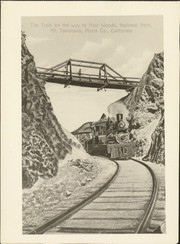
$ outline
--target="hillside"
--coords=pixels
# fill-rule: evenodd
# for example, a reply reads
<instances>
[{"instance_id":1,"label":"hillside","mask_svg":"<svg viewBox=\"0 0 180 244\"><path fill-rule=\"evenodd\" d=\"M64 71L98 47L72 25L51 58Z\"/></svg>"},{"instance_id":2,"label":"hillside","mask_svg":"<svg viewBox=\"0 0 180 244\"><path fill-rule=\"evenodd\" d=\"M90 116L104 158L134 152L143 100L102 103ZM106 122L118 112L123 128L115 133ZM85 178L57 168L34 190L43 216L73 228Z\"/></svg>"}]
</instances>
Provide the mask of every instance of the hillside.
<instances>
[{"instance_id":1,"label":"hillside","mask_svg":"<svg viewBox=\"0 0 180 244\"><path fill-rule=\"evenodd\" d=\"M48 179L54 177L58 174L59 165L61 165L66 156L71 155L75 158L77 154L85 159L90 157L86 154L83 148L73 135L62 128L55 115L54 115L50 100L46 93L45 86L45 82L36 76L36 68L34 58L27 48L25 41L25 34L22 32L22 178L23 188L30 188L40 179ZM89 164L93 164L93 160L89 159ZM72 154L76 151L76 155Z\"/></svg>"},{"instance_id":2,"label":"hillside","mask_svg":"<svg viewBox=\"0 0 180 244\"><path fill-rule=\"evenodd\" d=\"M72 134L62 127L54 114L50 100L45 89L45 82L37 77L34 58L28 49L25 42L26 36L22 33L22 96L22 186L23 190L22 194L23 224L23 233L26 233L46 221L47 215L51 218L64 207L68 208L81 201L84 196L90 194L88 190L91 185L104 181L106 177L110 177L115 169L114 165L109 161L105 167L96 159L87 154L80 143ZM96 188L96 186L92 188L92 193Z\"/></svg>"},{"instance_id":3,"label":"hillside","mask_svg":"<svg viewBox=\"0 0 180 244\"><path fill-rule=\"evenodd\" d=\"M140 81L140 84L131 92L126 96L115 102L109 105L108 109L111 114L112 110L114 114L115 113L121 111L124 113L126 118L130 125L130 130L134 141L136 141L138 151L137 152L137 156L141 156L145 160L158 163L164 163L164 100L163 95L164 97L164 56L163 52L158 54L155 54L147 70ZM124 107L129 111L128 116Z\"/></svg>"}]
</instances>

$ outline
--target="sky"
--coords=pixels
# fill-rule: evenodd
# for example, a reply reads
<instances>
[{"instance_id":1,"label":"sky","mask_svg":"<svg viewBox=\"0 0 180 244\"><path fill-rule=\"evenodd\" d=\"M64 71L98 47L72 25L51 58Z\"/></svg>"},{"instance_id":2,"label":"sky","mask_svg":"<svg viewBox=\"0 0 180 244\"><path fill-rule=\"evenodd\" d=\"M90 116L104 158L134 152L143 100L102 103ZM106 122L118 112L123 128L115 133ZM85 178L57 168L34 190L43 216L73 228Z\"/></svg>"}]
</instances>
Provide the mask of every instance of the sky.
<instances>
[{"instance_id":1,"label":"sky","mask_svg":"<svg viewBox=\"0 0 180 244\"><path fill-rule=\"evenodd\" d=\"M59 17L22 17L22 29L26 34L26 40L27 46L35 59L36 66L47 68L62 62L70 58L84 60L106 63L122 75L125 76L142 77L146 70L155 53L163 52L163 24L161 16L100 16L72 17L63 16ZM88 121L95 121L99 119L102 113L107 111L107 106L111 103L119 99L127 94L124 90L110 90L108 89L97 92L95 88L86 88L69 86L65 88L61 85L46 83L46 90L50 98L56 115L59 121L64 127L70 131L75 130L84 123Z\"/></svg>"}]
</instances>

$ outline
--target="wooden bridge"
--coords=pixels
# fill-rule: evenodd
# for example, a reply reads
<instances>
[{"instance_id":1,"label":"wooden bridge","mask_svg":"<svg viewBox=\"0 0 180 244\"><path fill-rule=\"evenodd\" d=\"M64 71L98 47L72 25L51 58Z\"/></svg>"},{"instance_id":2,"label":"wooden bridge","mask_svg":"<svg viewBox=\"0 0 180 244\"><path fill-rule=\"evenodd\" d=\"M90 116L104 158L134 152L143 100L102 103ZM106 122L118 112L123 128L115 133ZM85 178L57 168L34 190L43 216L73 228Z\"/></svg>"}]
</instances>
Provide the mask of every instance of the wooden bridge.
<instances>
[{"instance_id":1,"label":"wooden bridge","mask_svg":"<svg viewBox=\"0 0 180 244\"><path fill-rule=\"evenodd\" d=\"M104 63L93 62L73 59L70 59L66 61L50 68L45 68L37 67L37 73L40 78L44 79L48 82L62 84L66 87L70 85L86 87L95 87L98 91L105 88L114 89L122 89L128 91L132 90L139 84L140 78L130 77L125 77L121 75L116 71L106 64Z\"/></svg>"}]
</instances>

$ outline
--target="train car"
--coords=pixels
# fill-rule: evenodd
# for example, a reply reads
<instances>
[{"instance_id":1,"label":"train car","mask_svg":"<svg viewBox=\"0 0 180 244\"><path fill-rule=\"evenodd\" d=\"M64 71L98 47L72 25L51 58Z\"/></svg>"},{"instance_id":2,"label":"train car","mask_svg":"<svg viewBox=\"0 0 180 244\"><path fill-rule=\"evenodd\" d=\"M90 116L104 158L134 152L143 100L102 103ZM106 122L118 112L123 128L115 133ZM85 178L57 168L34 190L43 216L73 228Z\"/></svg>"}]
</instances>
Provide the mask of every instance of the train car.
<instances>
[{"instance_id":1,"label":"train car","mask_svg":"<svg viewBox=\"0 0 180 244\"><path fill-rule=\"evenodd\" d=\"M109 158L116 159L127 159L131 157L135 156L135 152L136 148L134 143L132 142L120 142L122 143L111 144L107 144L107 153Z\"/></svg>"},{"instance_id":2,"label":"train car","mask_svg":"<svg viewBox=\"0 0 180 244\"><path fill-rule=\"evenodd\" d=\"M131 157L135 156L135 152L136 148L134 143L132 142L123 142L119 143L111 143L101 144L89 143L88 145L87 152L92 155L99 156L103 156L108 157L112 159L127 159Z\"/></svg>"}]
</instances>

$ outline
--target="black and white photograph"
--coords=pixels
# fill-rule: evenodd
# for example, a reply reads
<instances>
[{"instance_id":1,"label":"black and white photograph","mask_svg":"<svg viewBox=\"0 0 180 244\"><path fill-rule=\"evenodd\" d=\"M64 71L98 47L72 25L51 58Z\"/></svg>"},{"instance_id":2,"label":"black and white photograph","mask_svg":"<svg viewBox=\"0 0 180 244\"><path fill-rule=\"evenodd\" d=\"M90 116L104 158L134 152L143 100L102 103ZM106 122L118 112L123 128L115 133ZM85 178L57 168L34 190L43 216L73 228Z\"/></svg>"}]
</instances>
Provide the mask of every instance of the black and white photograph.
<instances>
[{"instance_id":1,"label":"black and white photograph","mask_svg":"<svg viewBox=\"0 0 180 244\"><path fill-rule=\"evenodd\" d=\"M163 21L162 16L157 16L75 17L22 17L22 183L23 193L22 198L23 234L93 233L166 233L165 194L165 165L164 98L164 63L163 40Z\"/></svg>"},{"instance_id":2,"label":"black and white photograph","mask_svg":"<svg viewBox=\"0 0 180 244\"><path fill-rule=\"evenodd\" d=\"M2 19L1 112L2 116L1 179L1 243L12 244L141 244L176 244L178 239L178 192L179 170L178 164L179 146L179 114L178 110L179 94L179 12L177 3L143 2L85 2L72 1L67 2L27 1L7 1L2 4Z\"/></svg>"}]
</instances>

